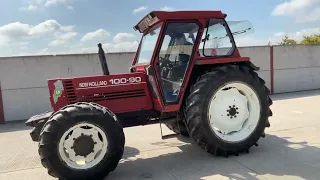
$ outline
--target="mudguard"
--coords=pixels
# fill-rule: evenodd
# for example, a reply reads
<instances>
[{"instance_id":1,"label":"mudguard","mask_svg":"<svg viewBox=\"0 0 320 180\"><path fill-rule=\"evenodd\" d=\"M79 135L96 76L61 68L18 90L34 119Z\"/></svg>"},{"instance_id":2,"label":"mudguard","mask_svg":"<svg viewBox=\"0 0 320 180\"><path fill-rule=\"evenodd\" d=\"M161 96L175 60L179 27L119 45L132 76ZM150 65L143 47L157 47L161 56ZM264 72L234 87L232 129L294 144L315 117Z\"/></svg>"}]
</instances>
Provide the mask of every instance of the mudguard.
<instances>
[{"instance_id":1,"label":"mudguard","mask_svg":"<svg viewBox=\"0 0 320 180\"><path fill-rule=\"evenodd\" d=\"M41 122L43 121L47 121L53 113L54 112L46 112L41 114L35 115L31 117L25 122L26 126L35 127L41 120Z\"/></svg>"},{"instance_id":2,"label":"mudguard","mask_svg":"<svg viewBox=\"0 0 320 180\"><path fill-rule=\"evenodd\" d=\"M36 142L40 141L39 140L40 133L45 123L46 123L53 113L54 112L45 112L45 113L33 116L27 120L25 124L28 126L34 127L32 131L30 133L31 139Z\"/></svg>"}]
</instances>

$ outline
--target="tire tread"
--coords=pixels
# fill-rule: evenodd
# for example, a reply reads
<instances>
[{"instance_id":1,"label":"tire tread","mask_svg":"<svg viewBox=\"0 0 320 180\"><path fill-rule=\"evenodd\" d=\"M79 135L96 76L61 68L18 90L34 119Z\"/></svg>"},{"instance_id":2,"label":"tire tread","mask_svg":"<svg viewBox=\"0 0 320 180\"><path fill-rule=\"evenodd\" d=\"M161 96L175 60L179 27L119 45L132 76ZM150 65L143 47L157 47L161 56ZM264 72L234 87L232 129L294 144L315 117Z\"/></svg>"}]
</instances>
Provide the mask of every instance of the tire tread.
<instances>
[{"instance_id":1,"label":"tire tread","mask_svg":"<svg viewBox=\"0 0 320 180\"><path fill-rule=\"evenodd\" d=\"M52 161L51 155L57 152L52 151L53 143L58 143L53 140L54 138L54 134L58 131L58 127L60 127L64 124L70 119L75 117L84 115L87 116L96 116L102 117L110 115L111 116L115 116L111 111L104 107L95 103L79 102L74 104L68 105L62 108L58 111L52 114L49 120L46 122L42 131L40 134L40 139L38 147L38 151L41 159L41 164L46 168L49 175L58 178L72 177L83 178L78 176L77 177L77 173L68 174L64 174L61 172L57 172L57 166L56 161ZM117 141L115 149L117 149L113 152L107 152L112 154L109 157L106 161L107 163L104 167L104 169L96 173L95 178L102 178L106 176L111 172L115 170L119 162L123 155L125 140L123 129L121 125L118 121L115 121L112 134L113 133L117 134L118 138L113 141Z\"/></svg>"},{"instance_id":2,"label":"tire tread","mask_svg":"<svg viewBox=\"0 0 320 180\"><path fill-rule=\"evenodd\" d=\"M258 146L257 142L259 138L265 136L264 130L259 137L252 138L256 140L248 142L245 142L244 148L232 149L228 149L218 145L218 143L216 144L209 143L205 136L203 129L202 131L203 124L201 120L202 108L203 101L205 97L205 91L207 87L208 83L215 83L220 81L227 76L233 76L239 74L249 77L254 81L259 83L262 88L268 103L268 111L269 113L265 116L272 116L272 112L270 107L273 103L270 97L269 98L270 91L265 85L265 81L259 77L257 73L252 69L246 66L232 65L222 65L224 66L215 67L200 76L196 82L191 86L187 96L185 99L185 106L184 108L186 119L185 123L190 131L190 135L200 147L209 153L216 155L216 156L221 155L227 157L232 154L237 155L242 152L249 152L249 149L254 145ZM264 127L270 127L270 123L267 117L266 123Z\"/></svg>"}]
</instances>

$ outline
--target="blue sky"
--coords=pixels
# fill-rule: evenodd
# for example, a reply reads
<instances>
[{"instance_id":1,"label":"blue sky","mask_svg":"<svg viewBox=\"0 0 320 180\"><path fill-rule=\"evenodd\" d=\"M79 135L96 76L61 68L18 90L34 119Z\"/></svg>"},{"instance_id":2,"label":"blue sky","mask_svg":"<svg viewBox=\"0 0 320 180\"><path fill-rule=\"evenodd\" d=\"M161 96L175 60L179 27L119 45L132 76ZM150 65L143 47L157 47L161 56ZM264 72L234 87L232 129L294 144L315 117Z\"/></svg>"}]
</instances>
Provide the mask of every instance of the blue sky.
<instances>
[{"instance_id":1,"label":"blue sky","mask_svg":"<svg viewBox=\"0 0 320 180\"><path fill-rule=\"evenodd\" d=\"M270 41L274 44L280 41L285 33L298 40L304 35L314 33L320 30L320 0L244 0L240 1L232 0L205 0L201 1L169 0L153 1L141 0L127 1L119 0L117 1L111 0L17 0L11 1L5 0L1 0L0 13L0 56L44 54L97 52L96 44L100 42L103 43L105 50L109 52L120 51L135 51L141 35L134 31L132 27L147 13L153 10L221 10L229 15L227 20L248 20L252 23L255 30L254 34L236 39L239 46L264 45Z\"/></svg>"}]
</instances>

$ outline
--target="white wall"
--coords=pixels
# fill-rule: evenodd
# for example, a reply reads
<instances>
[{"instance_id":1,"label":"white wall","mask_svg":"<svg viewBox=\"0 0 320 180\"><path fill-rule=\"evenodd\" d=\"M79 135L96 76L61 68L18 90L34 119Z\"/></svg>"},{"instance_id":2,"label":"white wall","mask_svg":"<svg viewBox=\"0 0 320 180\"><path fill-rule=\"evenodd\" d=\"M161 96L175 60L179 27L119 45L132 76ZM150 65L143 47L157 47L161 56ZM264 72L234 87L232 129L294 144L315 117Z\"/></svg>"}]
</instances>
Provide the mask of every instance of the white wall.
<instances>
[{"instance_id":1,"label":"white wall","mask_svg":"<svg viewBox=\"0 0 320 180\"><path fill-rule=\"evenodd\" d=\"M26 119L35 114L50 110L51 107L48 96L47 79L53 78L98 75L102 74L102 72L97 54L80 54L76 55L38 56L0 58L0 80L4 105L5 120L10 121ZM295 46L273 46L274 58L274 87L275 93L288 92L320 88L320 45L299 45ZM239 49L241 55L251 57L252 62L262 69L257 73L266 81L266 85L271 88L270 46L262 46L260 47L245 47ZM113 53L106 56L111 74L129 72L129 68L135 53Z\"/></svg>"},{"instance_id":2,"label":"white wall","mask_svg":"<svg viewBox=\"0 0 320 180\"><path fill-rule=\"evenodd\" d=\"M50 103L48 96L49 96L47 85L47 79L53 78L82 76L101 75L102 72L98 56L97 54L81 54L79 55L68 55L46 56L13 57L7 58L0 58L0 80L4 105L5 119L7 121L26 119L35 114L44 112L52 109ZM108 62L109 70L111 74L120 73L125 73L129 72L129 68L135 53L113 53L105 55Z\"/></svg>"},{"instance_id":3,"label":"white wall","mask_svg":"<svg viewBox=\"0 0 320 180\"><path fill-rule=\"evenodd\" d=\"M298 45L294 46L275 46L274 49L274 88L275 93L291 92L296 91L319 89L320 87L320 45Z\"/></svg>"}]
</instances>

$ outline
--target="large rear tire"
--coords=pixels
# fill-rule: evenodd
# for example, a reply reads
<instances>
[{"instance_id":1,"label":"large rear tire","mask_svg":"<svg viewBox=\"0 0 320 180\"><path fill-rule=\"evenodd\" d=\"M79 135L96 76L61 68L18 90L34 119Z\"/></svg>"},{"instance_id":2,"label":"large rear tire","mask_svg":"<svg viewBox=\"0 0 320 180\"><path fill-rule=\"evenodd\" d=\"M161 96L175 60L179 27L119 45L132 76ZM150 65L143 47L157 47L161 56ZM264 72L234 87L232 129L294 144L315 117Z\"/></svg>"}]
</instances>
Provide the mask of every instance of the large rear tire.
<instances>
[{"instance_id":1,"label":"large rear tire","mask_svg":"<svg viewBox=\"0 0 320 180\"><path fill-rule=\"evenodd\" d=\"M48 174L54 177L62 179L102 179L107 176L110 172L115 170L119 162L123 155L125 139L122 127L117 120L114 114L106 108L94 103L76 103L65 107L54 113L45 124L40 135L39 148L39 152L41 160L43 166L48 169Z\"/></svg>"},{"instance_id":2,"label":"large rear tire","mask_svg":"<svg viewBox=\"0 0 320 180\"><path fill-rule=\"evenodd\" d=\"M258 146L257 142L260 138L265 136L264 129L270 126L268 119L269 116L273 116L269 106L273 103L269 96L270 91L264 84L266 83L250 68L245 66L227 65L223 65L212 69L200 76L195 83L191 86L190 91L186 100L185 110L186 122L192 138L196 141L199 146L208 152L217 155L222 155L227 156L231 154L237 155L241 152L248 152L250 147L254 145Z\"/></svg>"}]
</instances>

